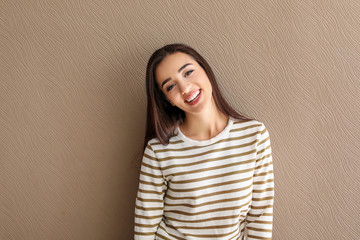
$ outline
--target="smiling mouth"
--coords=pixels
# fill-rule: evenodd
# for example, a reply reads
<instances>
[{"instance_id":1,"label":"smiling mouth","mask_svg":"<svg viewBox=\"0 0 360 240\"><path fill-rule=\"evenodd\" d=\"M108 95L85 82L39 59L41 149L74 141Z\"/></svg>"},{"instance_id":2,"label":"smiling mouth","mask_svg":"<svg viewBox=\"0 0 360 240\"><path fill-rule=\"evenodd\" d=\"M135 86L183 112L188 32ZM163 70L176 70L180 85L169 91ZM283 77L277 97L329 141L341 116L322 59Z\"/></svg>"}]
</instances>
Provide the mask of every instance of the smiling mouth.
<instances>
[{"instance_id":1,"label":"smiling mouth","mask_svg":"<svg viewBox=\"0 0 360 240\"><path fill-rule=\"evenodd\" d=\"M195 94L188 99L184 100L189 103L190 103L197 99L199 96L201 91L199 89Z\"/></svg>"}]
</instances>

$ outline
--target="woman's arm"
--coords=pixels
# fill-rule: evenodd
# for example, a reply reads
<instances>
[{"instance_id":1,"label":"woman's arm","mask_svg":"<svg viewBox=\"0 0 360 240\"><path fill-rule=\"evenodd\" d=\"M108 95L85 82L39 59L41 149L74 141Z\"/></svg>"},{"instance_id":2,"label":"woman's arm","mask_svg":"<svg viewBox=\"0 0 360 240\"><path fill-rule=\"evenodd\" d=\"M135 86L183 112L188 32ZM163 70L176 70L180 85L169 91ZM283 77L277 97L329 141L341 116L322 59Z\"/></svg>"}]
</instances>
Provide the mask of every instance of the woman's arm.
<instances>
[{"instance_id":1,"label":"woman's arm","mask_svg":"<svg viewBox=\"0 0 360 240\"><path fill-rule=\"evenodd\" d=\"M261 133L257 147L257 154L253 179L253 187L251 208L246 216L248 239L271 239L272 237L273 204L274 200L274 178L272 157L269 133L262 123Z\"/></svg>"},{"instance_id":2,"label":"woman's arm","mask_svg":"<svg viewBox=\"0 0 360 240\"><path fill-rule=\"evenodd\" d=\"M156 232L163 215L163 208L164 206L163 197L166 190L166 182L162 175L156 156L150 144L148 144L145 150L142 161L138 191L136 200L135 215L135 233L134 240L154 240Z\"/></svg>"}]
</instances>

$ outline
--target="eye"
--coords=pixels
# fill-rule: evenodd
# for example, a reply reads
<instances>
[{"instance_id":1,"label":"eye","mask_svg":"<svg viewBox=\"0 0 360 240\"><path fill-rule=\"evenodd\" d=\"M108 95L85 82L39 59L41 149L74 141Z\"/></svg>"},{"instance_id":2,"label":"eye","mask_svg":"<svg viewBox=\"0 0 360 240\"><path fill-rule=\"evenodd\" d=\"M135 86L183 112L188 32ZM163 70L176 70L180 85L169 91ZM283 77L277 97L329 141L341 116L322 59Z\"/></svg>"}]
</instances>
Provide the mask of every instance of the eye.
<instances>
[{"instance_id":1,"label":"eye","mask_svg":"<svg viewBox=\"0 0 360 240\"><path fill-rule=\"evenodd\" d=\"M173 88L175 85L176 84L173 84L169 85L166 89L167 93L168 92L173 89Z\"/></svg>"},{"instance_id":2,"label":"eye","mask_svg":"<svg viewBox=\"0 0 360 240\"><path fill-rule=\"evenodd\" d=\"M186 72L184 76L186 77L191 74L194 70L190 70Z\"/></svg>"}]
</instances>

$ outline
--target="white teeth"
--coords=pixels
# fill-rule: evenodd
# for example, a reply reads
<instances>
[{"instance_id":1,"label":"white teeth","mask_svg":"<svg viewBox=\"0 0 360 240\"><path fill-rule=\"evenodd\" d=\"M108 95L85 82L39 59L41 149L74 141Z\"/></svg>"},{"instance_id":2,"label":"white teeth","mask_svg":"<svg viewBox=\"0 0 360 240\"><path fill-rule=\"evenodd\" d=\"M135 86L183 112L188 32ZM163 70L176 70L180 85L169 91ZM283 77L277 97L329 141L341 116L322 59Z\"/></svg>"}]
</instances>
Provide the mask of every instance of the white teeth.
<instances>
[{"instance_id":1,"label":"white teeth","mask_svg":"<svg viewBox=\"0 0 360 240\"><path fill-rule=\"evenodd\" d=\"M198 90L198 92L191 97L191 98L185 101L189 102L193 101L197 96L198 98L199 93L200 95L200 90Z\"/></svg>"}]
</instances>

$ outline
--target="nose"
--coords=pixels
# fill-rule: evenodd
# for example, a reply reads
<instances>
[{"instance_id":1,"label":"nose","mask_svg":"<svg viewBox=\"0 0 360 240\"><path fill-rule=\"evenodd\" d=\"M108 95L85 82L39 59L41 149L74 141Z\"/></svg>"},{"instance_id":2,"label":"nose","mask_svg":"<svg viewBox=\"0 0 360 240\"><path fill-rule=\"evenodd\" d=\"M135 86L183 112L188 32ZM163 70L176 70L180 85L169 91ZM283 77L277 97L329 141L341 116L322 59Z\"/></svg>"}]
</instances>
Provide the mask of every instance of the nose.
<instances>
[{"instance_id":1,"label":"nose","mask_svg":"<svg viewBox=\"0 0 360 240\"><path fill-rule=\"evenodd\" d=\"M183 95L189 93L191 89L191 84L189 82L185 81L180 81L182 82L178 84L180 88L180 93Z\"/></svg>"}]
</instances>

